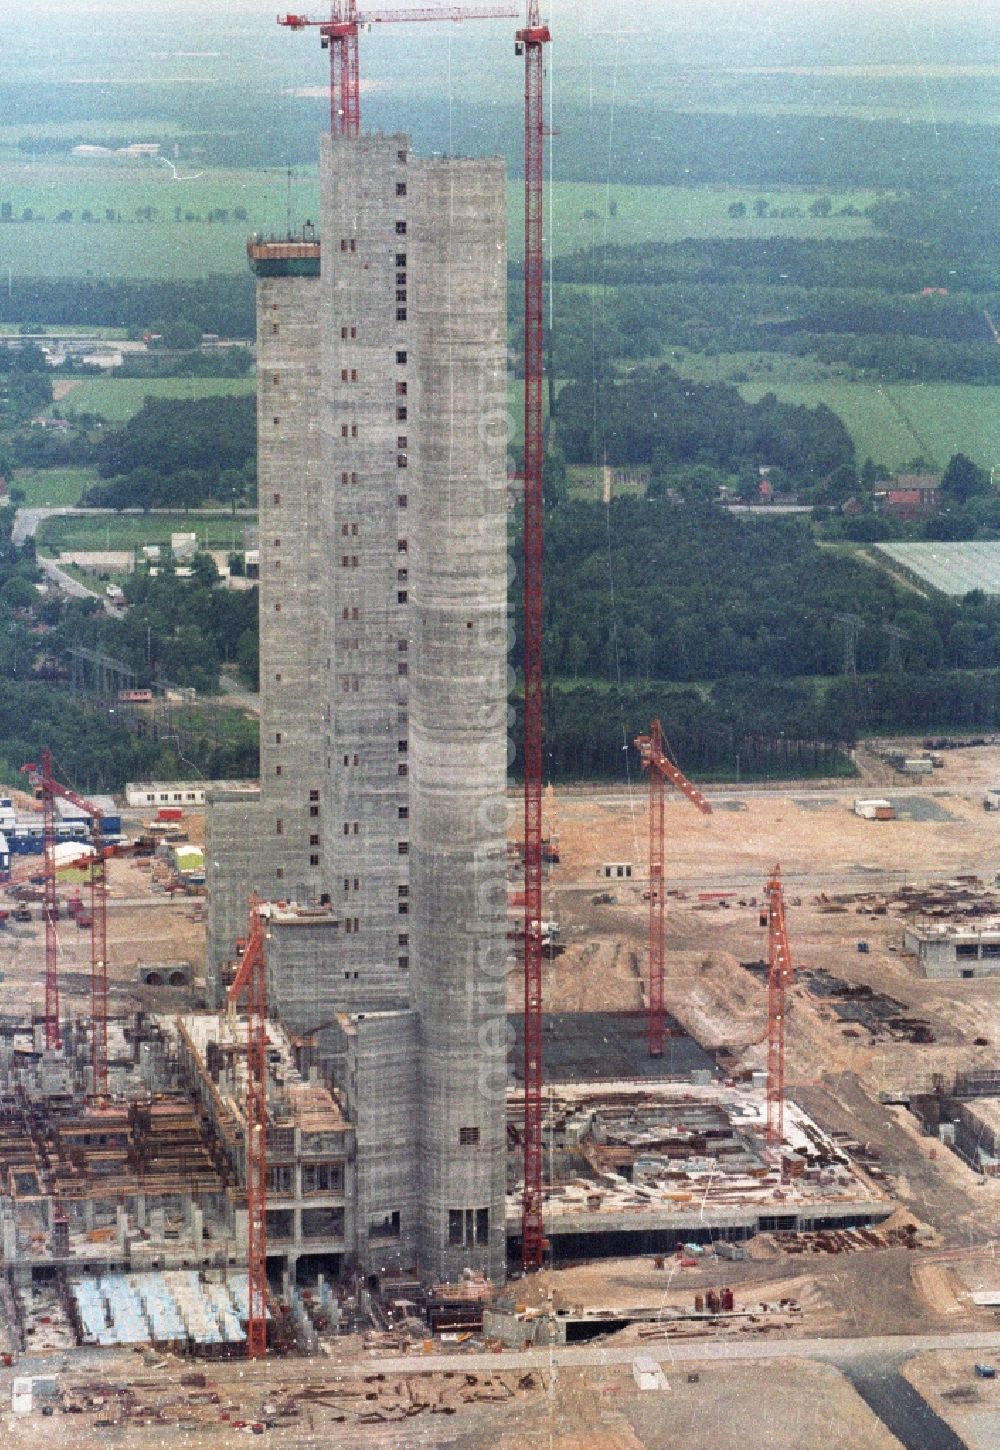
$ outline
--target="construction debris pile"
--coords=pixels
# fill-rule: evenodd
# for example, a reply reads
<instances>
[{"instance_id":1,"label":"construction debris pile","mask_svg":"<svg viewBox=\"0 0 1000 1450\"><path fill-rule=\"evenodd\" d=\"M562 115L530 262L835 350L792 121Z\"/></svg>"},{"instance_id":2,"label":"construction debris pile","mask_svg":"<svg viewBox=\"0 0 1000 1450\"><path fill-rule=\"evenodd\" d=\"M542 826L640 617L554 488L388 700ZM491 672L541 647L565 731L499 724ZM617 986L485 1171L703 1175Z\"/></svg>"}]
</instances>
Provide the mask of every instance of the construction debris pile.
<instances>
[{"instance_id":1,"label":"construction debris pile","mask_svg":"<svg viewBox=\"0 0 1000 1450\"><path fill-rule=\"evenodd\" d=\"M928 1045L935 1041L935 1034L926 1020L906 1015L905 1004L890 996L876 991L865 983L850 984L821 969L800 972L800 980L806 982L813 995L830 1003L837 1018L849 1027L846 1035L852 1035L850 1028L863 1027L872 1037Z\"/></svg>"},{"instance_id":2,"label":"construction debris pile","mask_svg":"<svg viewBox=\"0 0 1000 1450\"><path fill-rule=\"evenodd\" d=\"M764 1095L760 1088L646 1083L640 1087L625 1084L562 1088L550 1101L543 1131L556 1179L545 1200L554 1255L565 1235L566 1251L591 1235L596 1246L602 1233L664 1231L655 1247L666 1248L685 1238L704 1243L707 1238L741 1238L766 1228L868 1223L890 1216L893 1205L882 1189L794 1103L787 1104L786 1143L770 1149L763 1140Z\"/></svg>"}]
</instances>

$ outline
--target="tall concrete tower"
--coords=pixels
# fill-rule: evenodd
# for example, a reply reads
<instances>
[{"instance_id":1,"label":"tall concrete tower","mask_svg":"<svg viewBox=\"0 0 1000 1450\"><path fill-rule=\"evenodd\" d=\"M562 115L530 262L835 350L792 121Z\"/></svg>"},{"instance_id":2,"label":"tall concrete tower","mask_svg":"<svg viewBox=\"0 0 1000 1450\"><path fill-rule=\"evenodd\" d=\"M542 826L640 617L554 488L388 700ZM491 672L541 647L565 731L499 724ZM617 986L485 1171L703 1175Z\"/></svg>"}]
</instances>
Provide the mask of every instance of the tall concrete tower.
<instances>
[{"instance_id":1,"label":"tall concrete tower","mask_svg":"<svg viewBox=\"0 0 1000 1450\"><path fill-rule=\"evenodd\" d=\"M383 1147L369 1134L357 1150L359 1260L367 1223L396 1234L399 1263L411 1248L425 1277L450 1280L470 1265L503 1278L505 1145L506 395L505 174L500 161L415 157L406 136L325 137L321 144L321 240L252 244L251 261L258 278L259 460L261 571L261 790L256 805L220 801L209 835L210 951L219 956L251 886L270 899L306 899L318 909L307 930L273 929L268 958L272 1002L294 1032L303 1034L346 1013L365 1025L347 1035L355 1084L379 1082L394 1135Z\"/></svg>"}]
</instances>

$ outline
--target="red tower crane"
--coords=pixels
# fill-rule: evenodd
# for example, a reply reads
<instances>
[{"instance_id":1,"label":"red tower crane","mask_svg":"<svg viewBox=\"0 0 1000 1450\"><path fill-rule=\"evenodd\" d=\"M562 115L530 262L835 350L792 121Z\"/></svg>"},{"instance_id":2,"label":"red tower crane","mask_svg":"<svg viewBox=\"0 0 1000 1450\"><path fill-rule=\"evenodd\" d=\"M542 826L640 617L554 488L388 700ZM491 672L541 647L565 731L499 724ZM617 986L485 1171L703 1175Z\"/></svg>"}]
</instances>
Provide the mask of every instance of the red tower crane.
<instances>
[{"instance_id":1,"label":"red tower crane","mask_svg":"<svg viewBox=\"0 0 1000 1450\"><path fill-rule=\"evenodd\" d=\"M331 131L335 134L357 136L360 131L360 81L358 36L361 28L375 24L496 19L513 18L518 12L511 8L489 8L470 10L451 7L428 7L359 11L356 0L333 0L330 17L324 20L291 14L278 17L278 24L294 30L318 26L322 45L330 54Z\"/></svg>"},{"instance_id":2,"label":"red tower crane","mask_svg":"<svg viewBox=\"0 0 1000 1450\"><path fill-rule=\"evenodd\" d=\"M665 1031L664 1012L665 896L664 881L665 843L665 783L670 780L703 814L711 814L711 804L667 756L661 722L655 718L647 735L640 735L634 742L649 777L649 949L648 1039L650 1057L660 1057L663 1053Z\"/></svg>"},{"instance_id":3,"label":"red tower crane","mask_svg":"<svg viewBox=\"0 0 1000 1450\"><path fill-rule=\"evenodd\" d=\"M107 903L106 852L103 844L101 811L87 799L58 782L53 776L51 753L47 748L42 751L41 765L29 764L22 768L42 797L44 877L43 913L45 928L45 1040L47 1049L60 1047L56 922L57 918L54 801L57 796L81 808L90 818L94 855L89 858L91 899L91 965L93 1094L101 1101L107 1096L108 1084L107 1054Z\"/></svg>"},{"instance_id":4,"label":"red tower crane","mask_svg":"<svg viewBox=\"0 0 1000 1450\"><path fill-rule=\"evenodd\" d=\"M255 1359L266 1356L267 1347L266 1190L267 1167L266 1148L267 1118L267 997L265 943L265 926L257 894L250 897L248 935L239 966L228 992L228 1001L233 1007L245 990L247 999L247 1072L245 1102L246 1182L248 1221L248 1309L247 1358Z\"/></svg>"},{"instance_id":5,"label":"red tower crane","mask_svg":"<svg viewBox=\"0 0 1000 1450\"><path fill-rule=\"evenodd\" d=\"M767 1076L767 1119L766 1138L773 1143L780 1143L784 1137L784 1078L786 990L793 980L793 968L787 934L783 889L780 874L780 868L777 864L766 884L768 940L768 1053Z\"/></svg>"},{"instance_id":6,"label":"red tower crane","mask_svg":"<svg viewBox=\"0 0 1000 1450\"><path fill-rule=\"evenodd\" d=\"M524 840L524 1104L522 1232L522 1268L533 1271L543 1264L542 1158L542 802L543 670L542 647L543 584L543 416L544 344L543 282L544 152L544 46L552 40L549 28L540 21L539 0L528 0L527 26L516 33L515 51L525 59L524 167L524 508L523 512Z\"/></svg>"}]
</instances>

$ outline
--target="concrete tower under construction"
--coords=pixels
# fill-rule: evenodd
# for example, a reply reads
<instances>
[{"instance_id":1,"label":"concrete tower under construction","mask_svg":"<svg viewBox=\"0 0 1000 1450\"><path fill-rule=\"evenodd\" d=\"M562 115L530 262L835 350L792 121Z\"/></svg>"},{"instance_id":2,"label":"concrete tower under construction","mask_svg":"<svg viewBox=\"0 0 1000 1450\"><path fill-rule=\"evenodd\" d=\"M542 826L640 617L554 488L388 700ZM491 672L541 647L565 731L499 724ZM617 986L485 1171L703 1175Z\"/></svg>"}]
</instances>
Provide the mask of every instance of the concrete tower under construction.
<instances>
[{"instance_id":1,"label":"concrete tower under construction","mask_svg":"<svg viewBox=\"0 0 1000 1450\"><path fill-rule=\"evenodd\" d=\"M218 1004L252 889L282 906L271 914L268 947L269 996L273 1010L338 1086L355 1131L356 1155L345 1193L344 1256L362 1269L415 1265L425 1278L452 1279L468 1266L502 1279L504 1259L506 607L505 176L501 161L416 157L404 135L323 138L320 238L250 243L258 306L261 782L256 799L217 797L208 816L209 988Z\"/></svg>"}]
</instances>

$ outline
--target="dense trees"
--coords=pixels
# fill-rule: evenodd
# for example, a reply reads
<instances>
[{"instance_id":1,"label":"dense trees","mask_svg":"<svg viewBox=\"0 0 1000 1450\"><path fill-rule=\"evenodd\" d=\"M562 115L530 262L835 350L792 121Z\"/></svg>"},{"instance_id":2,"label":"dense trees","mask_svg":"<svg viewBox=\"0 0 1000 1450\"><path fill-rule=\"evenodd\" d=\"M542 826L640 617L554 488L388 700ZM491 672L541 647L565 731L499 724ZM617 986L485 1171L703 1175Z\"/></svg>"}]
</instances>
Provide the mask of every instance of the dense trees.
<instances>
[{"instance_id":1,"label":"dense trees","mask_svg":"<svg viewBox=\"0 0 1000 1450\"><path fill-rule=\"evenodd\" d=\"M211 397L189 400L147 397L142 408L123 427L105 436L98 454L98 469L103 479L144 467L153 467L166 475L185 469L208 471L242 468L256 451L256 424L255 399L248 395Z\"/></svg>"},{"instance_id":2,"label":"dense trees","mask_svg":"<svg viewBox=\"0 0 1000 1450\"><path fill-rule=\"evenodd\" d=\"M44 355L34 343L22 343L16 347L0 346L0 424L7 428L21 424L46 407L52 400L52 388Z\"/></svg>"},{"instance_id":3,"label":"dense trees","mask_svg":"<svg viewBox=\"0 0 1000 1450\"><path fill-rule=\"evenodd\" d=\"M107 434L97 448L98 471L109 483L90 489L83 500L88 506L117 508L196 507L211 497L230 503L255 497L256 463L256 402L252 394L187 400L147 397L141 409L123 427Z\"/></svg>"},{"instance_id":4,"label":"dense trees","mask_svg":"<svg viewBox=\"0 0 1000 1450\"><path fill-rule=\"evenodd\" d=\"M656 465L661 471L673 463L703 465L735 474L760 465L779 465L795 483L812 484L837 468L854 463L853 442L838 417L822 404L814 409L784 404L770 393L754 404L745 403L736 388L726 384L701 384L682 378L667 366L633 371L620 380L602 380L596 387L572 382L560 394L558 412L560 445L568 462L593 464L605 458L613 465Z\"/></svg>"},{"instance_id":5,"label":"dense trees","mask_svg":"<svg viewBox=\"0 0 1000 1450\"><path fill-rule=\"evenodd\" d=\"M254 281L248 272L182 281L163 281L14 279L0 291L0 322L23 322L41 319L52 325L78 325L126 328L140 335L159 321L182 317L203 332L213 332L228 337L253 338L255 331Z\"/></svg>"},{"instance_id":6,"label":"dense trees","mask_svg":"<svg viewBox=\"0 0 1000 1450\"><path fill-rule=\"evenodd\" d=\"M590 376L595 362L605 368L610 360L658 357L670 346L705 351L758 350L809 356L888 379L944 380L983 383L1000 381L1000 352L993 343L983 312L996 307L997 247L958 250L921 241L875 238L836 242L777 237L765 240L747 238L590 249L555 260L556 364L559 376Z\"/></svg>"},{"instance_id":7,"label":"dense trees","mask_svg":"<svg viewBox=\"0 0 1000 1450\"><path fill-rule=\"evenodd\" d=\"M852 611L866 621L857 646L859 670L879 673L889 666L889 641L881 625L894 623L908 632L902 664L913 674L940 667L990 669L1000 657L1000 603L976 595L963 602L939 597L927 600L901 588L884 572L815 543L809 524L797 518L773 517L741 520L715 505L618 498L608 507L571 500L548 512L546 520L546 658L553 674L569 679L698 682L753 678L773 681L835 675L841 667L843 640L835 615Z\"/></svg>"},{"instance_id":8,"label":"dense trees","mask_svg":"<svg viewBox=\"0 0 1000 1450\"><path fill-rule=\"evenodd\" d=\"M257 591L214 590L215 569L209 556L197 556L193 578L177 578L168 566L154 578L142 573L130 576L123 586L129 609L121 618L111 618L87 602L67 604L51 641L54 649L81 642L98 647L129 663L143 686L160 677L207 693L218 689L220 665L227 663L235 667L247 664L247 636L257 630Z\"/></svg>"}]
</instances>

